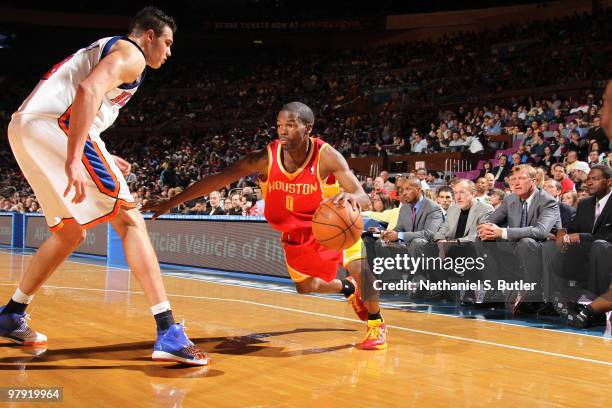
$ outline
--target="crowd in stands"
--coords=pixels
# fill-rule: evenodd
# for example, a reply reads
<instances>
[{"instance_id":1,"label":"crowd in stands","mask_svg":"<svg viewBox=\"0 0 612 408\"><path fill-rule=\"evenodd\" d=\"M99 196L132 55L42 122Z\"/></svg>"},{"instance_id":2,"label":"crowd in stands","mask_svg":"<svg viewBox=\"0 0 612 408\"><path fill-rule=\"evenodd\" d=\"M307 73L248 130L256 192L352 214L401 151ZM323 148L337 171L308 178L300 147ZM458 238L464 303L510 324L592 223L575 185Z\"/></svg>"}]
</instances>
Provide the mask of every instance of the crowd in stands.
<instances>
[{"instance_id":1,"label":"crowd in stands","mask_svg":"<svg viewBox=\"0 0 612 408\"><path fill-rule=\"evenodd\" d=\"M223 64L212 64L205 59L177 61L160 72L150 75L142 91L122 110L116 125L103 136L111 150L133 163L127 180L137 200L142 201L154 196L166 196L202 177L219 171L250 151L262 148L275 137L275 111L291 98L309 104L317 114L315 131L347 157L380 154L428 153L466 150L483 156L491 152L491 136L508 133L522 142L507 158L511 166L519 153L521 162L544 162L548 168L554 163L566 161L567 151L576 150L579 161L607 163L609 147L597 124L598 96L586 89L574 95L552 95L546 98L519 97L497 100L495 94L503 91L607 78L606 63L611 47L603 45L610 31L608 10L599 15L577 15L559 20L508 26L496 31L457 34L434 41L428 40L375 48L287 55L263 55L244 64L227 61ZM19 173L6 139L2 137L0 149L0 192L4 199L0 209L6 211L40 211L29 187ZM28 76L20 72L4 76L5 97L0 104L0 123L4 132L12 113L34 84L37 73ZM177 211L199 213L212 209L208 200ZM255 178L249 177L225 190L256 186ZM377 100L378 91L392 88L389 99ZM474 95L488 95L474 102ZM221 200L227 199L227 192L221 191Z\"/></svg>"}]
</instances>

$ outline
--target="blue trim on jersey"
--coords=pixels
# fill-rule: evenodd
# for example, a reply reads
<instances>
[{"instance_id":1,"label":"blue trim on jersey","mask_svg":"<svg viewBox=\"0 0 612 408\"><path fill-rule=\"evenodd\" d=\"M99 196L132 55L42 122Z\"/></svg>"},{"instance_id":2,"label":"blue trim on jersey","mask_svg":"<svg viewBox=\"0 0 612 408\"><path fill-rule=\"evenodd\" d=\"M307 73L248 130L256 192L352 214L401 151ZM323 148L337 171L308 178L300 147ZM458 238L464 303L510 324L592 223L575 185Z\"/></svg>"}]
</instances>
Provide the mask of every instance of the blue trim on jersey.
<instances>
[{"instance_id":1,"label":"blue trim on jersey","mask_svg":"<svg viewBox=\"0 0 612 408\"><path fill-rule=\"evenodd\" d=\"M110 49L118 40L122 38L121 36L117 36L113 37L107 42L102 50L101 57L100 55L100 60L101 60L107 55L110 50Z\"/></svg>"},{"instance_id":2,"label":"blue trim on jersey","mask_svg":"<svg viewBox=\"0 0 612 408\"><path fill-rule=\"evenodd\" d=\"M141 84L144 79L146 75L146 67L145 70L141 73L140 78L140 79L130 84L122 84L117 87L123 90L127 90L136 88Z\"/></svg>"},{"instance_id":3,"label":"blue trim on jersey","mask_svg":"<svg viewBox=\"0 0 612 408\"><path fill-rule=\"evenodd\" d=\"M112 47L117 41L121 40L125 40L133 44L144 54L141 48L135 43L124 36L115 36L110 39L105 45L103 49L101 54L100 59L101 60L106 56ZM140 76L140 79L132 83L128 84L125 83L118 86L119 89L126 90L137 88L141 84L144 79L146 75L146 67Z\"/></svg>"},{"instance_id":4,"label":"blue trim on jersey","mask_svg":"<svg viewBox=\"0 0 612 408\"><path fill-rule=\"evenodd\" d=\"M104 187L110 191L114 191L116 187L116 183L112 176L104 164L102 160L95 149L91 140L87 140L84 147L84 153L96 175L104 186Z\"/></svg>"}]
</instances>

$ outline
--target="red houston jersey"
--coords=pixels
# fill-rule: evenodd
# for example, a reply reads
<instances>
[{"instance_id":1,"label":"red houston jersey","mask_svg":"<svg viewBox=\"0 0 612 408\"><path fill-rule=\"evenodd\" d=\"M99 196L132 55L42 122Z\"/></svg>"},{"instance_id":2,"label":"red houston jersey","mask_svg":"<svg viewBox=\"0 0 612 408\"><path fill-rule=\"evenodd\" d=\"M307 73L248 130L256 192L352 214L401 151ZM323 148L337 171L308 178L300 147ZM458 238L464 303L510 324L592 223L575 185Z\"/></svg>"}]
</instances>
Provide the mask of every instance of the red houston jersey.
<instances>
[{"instance_id":1,"label":"red houston jersey","mask_svg":"<svg viewBox=\"0 0 612 408\"><path fill-rule=\"evenodd\" d=\"M277 139L267 146L268 156L268 167L267 180L260 182L265 200L265 216L268 222L277 230L284 232L290 232L311 228L312 219L313 215L323 200L339 192L339 184L331 173L326 180L322 179L319 170L320 153L330 145L318 138L311 137L308 156L304 164L293 173L289 173L284 167L281 159L282 155L281 146Z\"/></svg>"}]
</instances>

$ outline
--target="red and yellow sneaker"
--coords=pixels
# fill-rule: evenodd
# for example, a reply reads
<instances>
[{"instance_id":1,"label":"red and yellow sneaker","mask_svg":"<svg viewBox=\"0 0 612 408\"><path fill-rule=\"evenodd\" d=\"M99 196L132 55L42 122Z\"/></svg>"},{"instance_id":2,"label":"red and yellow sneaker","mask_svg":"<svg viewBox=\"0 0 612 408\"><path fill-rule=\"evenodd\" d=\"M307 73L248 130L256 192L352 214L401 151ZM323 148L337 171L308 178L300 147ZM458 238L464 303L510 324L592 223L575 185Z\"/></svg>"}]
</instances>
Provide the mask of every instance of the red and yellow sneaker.
<instances>
[{"instance_id":1,"label":"red and yellow sneaker","mask_svg":"<svg viewBox=\"0 0 612 408\"><path fill-rule=\"evenodd\" d=\"M362 298L361 297L361 292L359 287L356 281L352 276L347 276L349 277L345 278L353 284L355 288L355 292L350 296L347 299L357 315L361 321L367 321L368 313Z\"/></svg>"},{"instance_id":2,"label":"red and yellow sneaker","mask_svg":"<svg viewBox=\"0 0 612 408\"><path fill-rule=\"evenodd\" d=\"M362 343L362 348L366 350L379 350L387 348L386 340L387 332L387 326L382 320L379 319L375 320L367 320L368 327L368 331L366 336Z\"/></svg>"}]
</instances>

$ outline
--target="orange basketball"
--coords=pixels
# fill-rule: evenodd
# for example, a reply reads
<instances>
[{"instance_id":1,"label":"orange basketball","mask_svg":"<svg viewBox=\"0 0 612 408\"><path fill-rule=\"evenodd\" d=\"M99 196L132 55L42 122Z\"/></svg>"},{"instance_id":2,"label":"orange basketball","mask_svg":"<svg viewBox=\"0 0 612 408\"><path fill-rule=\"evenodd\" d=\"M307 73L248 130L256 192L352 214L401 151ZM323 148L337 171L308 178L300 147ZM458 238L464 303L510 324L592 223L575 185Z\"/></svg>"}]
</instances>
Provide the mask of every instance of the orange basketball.
<instances>
[{"instance_id":1,"label":"orange basketball","mask_svg":"<svg viewBox=\"0 0 612 408\"><path fill-rule=\"evenodd\" d=\"M347 203L342 204L337 207L330 201L326 201L321 204L313 216L312 223L312 231L319 242L327 248L339 251L349 248L360 239L363 228L363 220L359 211L353 211L352 207Z\"/></svg>"}]
</instances>

